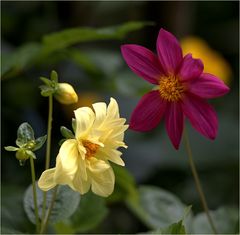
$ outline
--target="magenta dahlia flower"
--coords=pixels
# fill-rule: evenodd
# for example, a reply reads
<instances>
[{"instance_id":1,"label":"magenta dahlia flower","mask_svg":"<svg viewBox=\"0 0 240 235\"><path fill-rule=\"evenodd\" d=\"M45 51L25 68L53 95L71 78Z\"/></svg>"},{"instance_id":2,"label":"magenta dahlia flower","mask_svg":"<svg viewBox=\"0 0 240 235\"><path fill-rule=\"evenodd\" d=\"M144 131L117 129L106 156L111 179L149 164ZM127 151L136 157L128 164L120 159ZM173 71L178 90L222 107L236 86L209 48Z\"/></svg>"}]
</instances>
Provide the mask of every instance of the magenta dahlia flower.
<instances>
[{"instance_id":1,"label":"magenta dahlia flower","mask_svg":"<svg viewBox=\"0 0 240 235\"><path fill-rule=\"evenodd\" d=\"M203 72L204 67L201 59L194 59L190 53L183 57L182 50L177 39L170 33L163 29L161 29L158 36L157 43L157 56L152 52L146 48L141 46L132 44L122 45L121 50L123 56L126 62L133 72L147 81L158 86L155 89L144 95L131 115L130 124L130 129L138 131L149 131L156 127L160 122L163 117L164 119L167 132L172 143L178 150L184 126L184 118L187 117L194 128L203 135L213 140L216 136L218 127L218 122L216 114L213 108L207 103L206 99L219 97L226 94L229 90L222 80L211 74Z\"/></svg>"}]
</instances>

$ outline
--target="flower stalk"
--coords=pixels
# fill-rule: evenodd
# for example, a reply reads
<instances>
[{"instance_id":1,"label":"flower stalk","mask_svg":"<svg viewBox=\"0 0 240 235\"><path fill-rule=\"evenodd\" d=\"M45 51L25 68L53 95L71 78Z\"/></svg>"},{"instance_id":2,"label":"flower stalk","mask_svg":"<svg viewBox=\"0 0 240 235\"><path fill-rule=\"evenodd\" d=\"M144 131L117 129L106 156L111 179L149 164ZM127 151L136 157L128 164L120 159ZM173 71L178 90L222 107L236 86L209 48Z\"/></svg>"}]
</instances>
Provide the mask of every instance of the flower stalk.
<instances>
[{"instance_id":1,"label":"flower stalk","mask_svg":"<svg viewBox=\"0 0 240 235\"><path fill-rule=\"evenodd\" d=\"M50 218L51 212L54 206L55 201L57 196L58 187L57 185L54 189L51 202L49 207L47 213L45 220L44 219L41 227L40 235L41 234L45 233L45 231L48 225L48 222Z\"/></svg>"},{"instance_id":2,"label":"flower stalk","mask_svg":"<svg viewBox=\"0 0 240 235\"><path fill-rule=\"evenodd\" d=\"M50 160L51 144L51 135L52 125L53 103L53 97L51 94L49 97L49 104L48 117L48 121L47 138L46 156L45 163L45 168L46 170L49 169L50 164ZM43 199L42 216L42 227L43 225L45 215L46 207L46 202L47 192L44 191L43 194Z\"/></svg>"},{"instance_id":3,"label":"flower stalk","mask_svg":"<svg viewBox=\"0 0 240 235\"><path fill-rule=\"evenodd\" d=\"M188 136L186 128L184 130L184 140L187 153L190 166L193 176L195 182L196 188L200 197L201 202L204 210L205 212L210 225L215 235L216 233L217 235L217 231L210 214L205 195L202 188L200 180L198 174L197 170L194 163L192 153Z\"/></svg>"},{"instance_id":4,"label":"flower stalk","mask_svg":"<svg viewBox=\"0 0 240 235\"><path fill-rule=\"evenodd\" d=\"M36 224L36 232L38 233L40 227L39 218L38 210L37 199L36 186L35 177L35 173L34 162L33 157L30 157L31 172L32 180L33 197L34 203L35 214Z\"/></svg>"}]
</instances>

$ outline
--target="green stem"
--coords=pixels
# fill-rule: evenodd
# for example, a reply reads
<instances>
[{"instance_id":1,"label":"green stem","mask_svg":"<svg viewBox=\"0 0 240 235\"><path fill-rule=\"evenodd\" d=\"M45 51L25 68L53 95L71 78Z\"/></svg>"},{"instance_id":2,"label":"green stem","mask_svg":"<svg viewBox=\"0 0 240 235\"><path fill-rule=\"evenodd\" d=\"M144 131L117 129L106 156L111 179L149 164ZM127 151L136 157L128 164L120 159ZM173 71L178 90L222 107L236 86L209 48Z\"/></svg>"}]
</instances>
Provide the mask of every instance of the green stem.
<instances>
[{"instance_id":1,"label":"green stem","mask_svg":"<svg viewBox=\"0 0 240 235\"><path fill-rule=\"evenodd\" d=\"M51 202L49 207L47 213L46 217L42 224L40 233L43 234L45 231L48 225L49 220L51 213L52 210L54 205L57 194L57 192L58 186L56 186L53 193Z\"/></svg>"},{"instance_id":2,"label":"green stem","mask_svg":"<svg viewBox=\"0 0 240 235\"><path fill-rule=\"evenodd\" d=\"M48 121L47 138L47 146L46 151L45 168L46 170L49 169L50 164L50 160L51 144L51 137L52 123L53 105L53 97L51 94L49 97L49 104L48 117ZM43 192L43 198L42 215L42 226L43 224L46 211L46 204L47 192Z\"/></svg>"},{"instance_id":3,"label":"green stem","mask_svg":"<svg viewBox=\"0 0 240 235\"><path fill-rule=\"evenodd\" d=\"M215 235L216 233L217 235L217 231L212 219L209 212L208 206L206 200L206 198L202 189L202 188L198 174L194 163L191 149L190 144L190 142L188 136L187 131L185 128L184 133L185 145L187 152L188 157L190 166L194 179L195 180L196 188L200 197L201 202L204 210L207 216L207 218L212 229Z\"/></svg>"},{"instance_id":4,"label":"green stem","mask_svg":"<svg viewBox=\"0 0 240 235\"><path fill-rule=\"evenodd\" d=\"M31 172L32 180L33 197L34 203L35 212L36 226L36 231L38 234L40 224L39 221L38 207L37 202L36 184L35 175L34 161L32 157L30 157Z\"/></svg>"}]
</instances>

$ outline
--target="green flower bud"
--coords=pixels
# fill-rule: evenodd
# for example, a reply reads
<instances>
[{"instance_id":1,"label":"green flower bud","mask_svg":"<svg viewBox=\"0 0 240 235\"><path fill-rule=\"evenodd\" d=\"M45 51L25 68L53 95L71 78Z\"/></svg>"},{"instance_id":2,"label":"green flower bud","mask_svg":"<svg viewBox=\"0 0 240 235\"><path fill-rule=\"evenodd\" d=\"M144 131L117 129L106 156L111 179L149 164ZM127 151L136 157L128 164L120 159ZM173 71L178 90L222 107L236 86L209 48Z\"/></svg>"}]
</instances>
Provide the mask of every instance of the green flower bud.
<instances>
[{"instance_id":1,"label":"green flower bud","mask_svg":"<svg viewBox=\"0 0 240 235\"><path fill-rule=\"evenodd\" d=\"M27 153L25 149L19 149L16 153L16 157L19 161L23 161L28 159L30 157L28 153Z\"/></svg>"},{"instance_id":2,"label":"green flower bud","mask_svg":"<svg viewBox=\"0 0 240 235\"><path fill-rule=\"evenodd\" d=\"M72 104L77 102L78 101L78 97L76 93L71 85L67 83L58 83L57 89L55 93L54 92L54 96L60 103L65 104Z\"/></svg>"}]
</instances>

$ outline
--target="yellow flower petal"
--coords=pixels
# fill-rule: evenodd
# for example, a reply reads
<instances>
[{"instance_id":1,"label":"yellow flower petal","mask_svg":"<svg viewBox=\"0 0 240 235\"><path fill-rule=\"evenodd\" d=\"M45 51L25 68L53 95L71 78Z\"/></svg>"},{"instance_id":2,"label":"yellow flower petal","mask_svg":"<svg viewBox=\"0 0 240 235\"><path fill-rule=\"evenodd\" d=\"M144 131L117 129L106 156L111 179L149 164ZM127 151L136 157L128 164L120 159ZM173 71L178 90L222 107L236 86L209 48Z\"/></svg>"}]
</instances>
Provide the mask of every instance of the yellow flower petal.
<instances>
[{"instance_id":1,"label":"yellow flower petal","mask_svg":"<svg viewBox=\"0 0 240 235\"><path fill-rule=\"evenodd\" d=\"M93 124L95 117L95 115L93 111L88 107L83 107L74 111L76 119L76 134L75 132L76 139L82 138L86 136L91 128Z\"/></svg>"},{"instance_id":2,"label":"yellow flower petal","mask_svg":"<svg viewBox=\"0 0 240 235\"><path fill-rule=\"evenodd\" d=\"M119 109L118 104L114 98L110 98L110 102L107 109L107 115L109 119L118 118L119 118Z\"/></svg>"},{"instance_id":3,"label":"yellow flower petal","mask_svg":"<svg viewBox=\"0 0 240 235\"><path fill-rule=\"evenodd\" d=\"M115 178L113 171L111 167L109 167L109 168L99 174L99 173L94 172L89 172L89 173L91 177L91 188L94 193L100 196L105 197L106 197L112 194L114 188Z\"/></svg>"},{"instance_id":4,"label":"yellow flower petal","mask_svg":"<svg viewBox=\"0 0 240 235\"><path fill-rule=\"evenodd\" d=\"M78 150L77 141L74 139L67 139L62 145L59 152L59 161L61 161L62 167L65 171L72 172L72 173L76 171L77 169L77 162L79 154Z\"/></svg>"},{"instance_id":5,"label":"yellow flower petal","mask_svg":"<svg viewBox=\"0 0 240 235\"><path fill-rule=\"evenodd\" d=\"M75 171L71 172L73 171L68 171L68 169L63 168L62 163L60 159L60 157L58 154L57 159L56 168L54 178L54 180L57 184L66 185L66 184L70 186L71 188L72 186L72 181L74 177Z\"/></svg>"},{"instance_id":6,"label":"yellow flower petal","mask_svg":"<svg viewBox=\"0 0 240 235\"><path fill-rule=\"evenodd\" d=\"M90 181L89 177L85 180L83 179L82 174L80 168L75 175L74 179L73 180L73 187L74 187L73 189L79 192L81 193L79 194L84 194L89 191L90 187Z\"/></svg>"},{"instance_id":7,"label":"yellow flower petal","mask_svg":"<svg viewBox=\"0 0 240 235\"><path fill-rule=\"evenodd\" d=\"M115 163L116 164L123 166L125 166L125 164L123 160L122 160L120 156L123 154L119 151L114 149L101 149L98 154L97 156L101 159L106 160L104 161L108 160Z\"/></svg>"},{"instance_id":8,"label":"yellow flower petal","mask_svg":"<svg viewBox=\"0 0 240 235\"><path fill-rule=\"evenodd\" d=\"M110 168L111 166L106 161L100 160L94 157L90 157L87 161L87 166L88 170L95 174L96 173L98 174Z\"/></svg>"},{"instance_id":9,"label":"yellow flower petal","mask_svg":"<svg viewBox=\"0 0 240 235\"><path fill-rule=\"evenodd\" d=\"M46 191L50 190L51 189L56 186L56 183L54 181L55 168L50 168L52 169L45 170L42 174L39 180L38 181L38 185L41 190Z\"/></svg>"},{"instance_id":10,"label":"yellow flower petal","mask_svg":"<svg viewBox=\"0 0 240 235\"><path fill-rule=\"evenodd\" d=\"M96 118L94 122L94 128L100 128L100 127L103 123L106 117L107 107L106 108L106 103L102 102L99 102L94 104L93 103L93 107L95 112Z\"/></svg>"}]
</instances>

